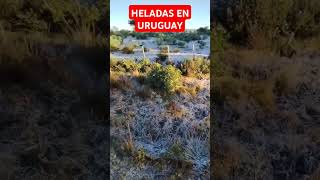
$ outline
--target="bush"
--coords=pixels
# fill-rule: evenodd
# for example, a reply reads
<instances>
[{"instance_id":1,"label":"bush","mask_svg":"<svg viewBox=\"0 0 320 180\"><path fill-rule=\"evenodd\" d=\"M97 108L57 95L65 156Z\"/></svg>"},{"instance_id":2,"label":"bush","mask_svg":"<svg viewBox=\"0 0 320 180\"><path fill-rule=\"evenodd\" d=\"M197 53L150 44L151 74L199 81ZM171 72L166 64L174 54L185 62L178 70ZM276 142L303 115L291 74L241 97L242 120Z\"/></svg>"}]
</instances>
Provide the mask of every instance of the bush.
<instances>
[{"instance_id":1,"label":"bush","mask_svg":"<svg viewBox=\"0 0 320 180\"><path fill-rule=\"evenodd\" d=\"M279 1L269 0L232 0L232 3L225 2L225 4L218 7L216 5L215 15L220 23L224 25L230 33L231 37L230 37L233 42L241 42L254 48L257 46L267 46L262 48L268 48L272 49L275 44L279 44L279 40L282 38L289 40L292 35L296 39L303 38L319 34L320 26L319 22L320 6L320 1L316 0L311 0L307 1L301 0L283 0Z\"/></svg>"},{"instance_id":2,"label":"bush","mask_svg":"<svg viewBox=\"0 0 320 180\"><path fill-rule=\"evenodd\" d=\"M2 10L0 14L0 19L4 21L11 26L12 29L19 30L50 32L66 32L70 33L76 30L80 30L84 27L92 30L94 25L98 27L99 21L106 17L104 15L107 4L104 0L97 0L93 3L89 4L82 1L68 0L48 0L44 1L40 0L31 0L27 1L15 0L4 0L0 2L0 7Z\"/></svg>"},{"instance_id":3,"label":"bush","mask_svg":"<svg viewBox=\"0 0 320 180\"><path fill-rule=\"evenodd\" d=\"M62 38L60 40L68 38L64 43L73 43L87 47L94 46L104 46L107 44L105 36L103 36L107 30L105 23L107 19L107 11L108 2L103 0L96 0L92 3L88 3L84 1L72 0L31 0L27 1L19 0L2 0L0 3L1 12L0 13L0 19L1 27L6 31L12 31L22 34L26 32L30 34L35 33L42 33L46 35L46 37L58 41L58 36Z\"/></svg>"},{"instance_id":4,"label":"bush","mask_svg":"<svg viewBox=\"0 0 320 180\"><path fill-rule=\"evenodd\" d=\"M166 61L168 58L168 47L161 47L160 49L160 53L158 55L158 59L162 62Z\"/></svg>"},{"instance_id":5,"label":"bush","mask_svg":"<svg viewBox=\"0 0 320 180\"><path fill-rule=\"evenodd\" d=\"M139 62L140 66L140 68L139 72L145 73L149 73L150 72L152 67L151 67L152 65L149 59L143 59L143 60Z\"/></svg>"},{"instance_id":6,"label":"bush","mask_svg":"<svg viewBox=\"0 0 320 180\"><path fill-rule=\"evenodd\" d=\"M211 33L209 28L207 27L199 27L201 28L197 29L197 33L204 36L210 36L210 32Z\"/></svg>"},{"instance_id":7,"label":"bush","mask_svg":"<svg viewBox=\"0 0 320 180\"><path fill-rule=\"evenodd\" d=\"M110 37L110 49L111 51L118 50L119 50L120 46L122 42L122 38L120 36L112 35Z\"/></svg>"},{"instance_id":8,"label":"bush","mask_svg":"<svg viewBox=\"0 0 320 180\"><path fill-rule=\"evenodd\" d=\"M126 46L122 48L122 52L126 54L133 54L134 52L134 50L135 46L133 45L130 45Z\"/></svg>"},{"instance_id":9,"label":"bush","mask_svg":"<svg viewBox=\"0 0 320 180\"><path fill-rule=\"evenodd\" d=\"M126 69L123 67L122 62L117 59L113 57L111 57L110 60L110 69L111 71L120 72L126 72Z\"/></svg>"},{"instance_id":10,"label":"bush","mask_svg":"<svg viewBox=\"0 0 320 180\"><path fill-rule=\"evenodd\" d=\"M114 57L111 57L110 62L110 67L111 71L117 72L121 72L125 73L128 72L132 72L136 71L140 73L144 73L146 74L150 72L151 70L157 66L155 63L151 63L149 59L146 59L148 58L142 60L138 63L133 60L134 59L119 60Z\"/></svg>"},{"instance_id":11,"label":"bush","mask_svg":"<svg viewBox=\"0 0 320 180\"><path fill-rule=\"evenodd\" d=\"M163 62L167 60L168 59L168 55L163 53L159 53L157 57L160 62Z\"/></svg>"},{"instance_id":12,"label":"bush","mask_svg":"<svg viewBox=\"0 0 320 180\"><path fill-rule=\"evenodd\" d=\"M119 60L118 60L113 57L111 57L110 64L110 68L112 71L119 72L132 72L136 71L140 69L140 64L136 63L133 59Z\"/></svg>"},{"instance_id":13,"label":"bush","mask_svg":"<svg viewBox=\"0 0 320 180\"><path fill-rule=\"evenodd\" d=\"M137 63L133 60L131 59L127 59L129 60L123 60L122 63L121 63L124 68L125 68L126 72L132 72L138 70L140 68L138 63Z\"/></svg>"},{"instance_id":14,"label":"bush","mask_svg":"<svg viewBox=\"0 0 320 180\"><path fill-rule=\"evenodd\" d=\"M157 89L161 91L163 91L168 94L171 94L177 90L181 85L181 74L180 70L179 70L174 67L170 65L164 67L159 64L156 64L156 65L151 71L148 75L147 80L151 87Z\"/></svg>"},{"instance_id":15,"label":"bush","mask_svg":"<svg viewBox=\"0 0 320 180\"><path fill-rule=\"evenodd\" d=\"M128 77L124 75L119 73L111 72L110 75L110 87L113 88L124 90L128 90L133 88L133 85L131 81Z\"/></svg>"},{"instance_id":16,"label":"bush","mask_svg":"<svg viewBox=\"0 0 320 180\"><path fill-rule=\"evenodd\" d=\"M209 74L210 72L210 61L205 59L201 57L198 57L194 59L188 59L183 62L179 67L183 75L189 76L193 76L203 74Z\"/></svg>"}]
</instances>

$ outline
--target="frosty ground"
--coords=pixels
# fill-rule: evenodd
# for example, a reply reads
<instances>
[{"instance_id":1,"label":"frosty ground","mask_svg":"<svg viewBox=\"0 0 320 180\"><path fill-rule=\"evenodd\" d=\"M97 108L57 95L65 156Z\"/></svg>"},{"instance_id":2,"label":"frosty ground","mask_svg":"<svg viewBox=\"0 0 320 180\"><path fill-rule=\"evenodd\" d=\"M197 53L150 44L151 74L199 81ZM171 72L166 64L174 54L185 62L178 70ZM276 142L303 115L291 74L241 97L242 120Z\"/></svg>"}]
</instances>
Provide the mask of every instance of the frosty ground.
<instances>
[{"instance_id":1,"label":"frosty ground","mask_svg":"<svg viewBox=\"0 0 320 180\"><path fill-rule=\"evenodd\" d=\"M111 156L111 174L114 180L122 177L129 180L133 177L140 179L135 175L139 175L142 178L166 178L174 176L182 176L181 172L185 171L184 178L187 174L191 177L205 177L209 166L209 80L199 80L191 78L184 78L184 82L186 86L191 86L197 84L201 90L194 96L186 93L175 95L171 101L164 98L155 92L151 93L150 98L144 99L136 94L141 85L137 84L133 89L124 91L117 89L111 89L111 109L110 113L112 126L111 131L111 136L114 141L112 145ZM133 148L137 153L132 156L124 155L124 157L119 152L126 150L126 142L130 141L130 135L133 142Z\"/></svg>"}]
</instances>

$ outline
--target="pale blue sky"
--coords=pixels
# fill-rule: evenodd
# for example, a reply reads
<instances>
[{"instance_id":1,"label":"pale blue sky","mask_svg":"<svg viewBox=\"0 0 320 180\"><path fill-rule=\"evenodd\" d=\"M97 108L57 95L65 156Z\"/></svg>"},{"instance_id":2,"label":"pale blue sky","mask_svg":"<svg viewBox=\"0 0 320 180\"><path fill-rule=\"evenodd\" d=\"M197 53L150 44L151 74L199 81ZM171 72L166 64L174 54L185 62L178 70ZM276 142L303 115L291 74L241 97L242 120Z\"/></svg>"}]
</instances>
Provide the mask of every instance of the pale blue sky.
<instances>
[{"instance_id":1,"label":"pale blue sky","mask_svg":"<svg viewBox=\"0 0 320 180\"><path fill-rule=\"evenodd\" d=\"M210 26L210 0L110 0L110 26L113 27L115 26L120 29L132 29L132 28L128 23L129 18L128 17L128 8L130 4L170 4L191 5L192 7L192 15L191 19L187 20L186 21L186 29L196 29L200 27Z\"/></svg>"}]
</instances>

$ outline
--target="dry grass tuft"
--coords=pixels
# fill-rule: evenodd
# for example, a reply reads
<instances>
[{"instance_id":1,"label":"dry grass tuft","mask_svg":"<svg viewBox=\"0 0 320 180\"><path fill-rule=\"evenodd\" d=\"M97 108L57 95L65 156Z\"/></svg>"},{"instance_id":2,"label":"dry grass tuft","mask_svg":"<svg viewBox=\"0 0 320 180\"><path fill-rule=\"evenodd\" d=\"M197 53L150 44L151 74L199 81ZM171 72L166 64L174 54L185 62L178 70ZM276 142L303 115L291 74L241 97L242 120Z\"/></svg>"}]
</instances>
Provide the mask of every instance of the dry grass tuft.
<instances>
[{"instance_id":1,"label":"dry grass tuft","mask_svg":"<svg viewBox=\"0 0 320 180\"><path fill-rule=\"evenodd\" d=\"M150 87L145 85L141 85L143 86L137 88L135 91L136 91L136 95L144 99L148 99L151 98L152 94L152 91Z\"/></svg>"},{"instance_id":2,"label":"dry grass tuft","mask_svg":"<svg viewBox=\"0 0 320 180\"><path fill-rule=\"evenodd\" d=\"M181 118L185 112L184 112L183 108L182 108L174 101L170 101L167 105L167 109L169 113L170 113L175 117Z\"/></svg>"},{"instance_id":3,"label":"dry grass tuft","mask_svg":"<svg viewBox=\"0 0 320 180\"><path fill-rule=\"evenodd\" d=\"M116 73L111 71L110 74L110 84L111 86L109 87L123 90L129 90L133 88L133 85L131 81L128 76L122 74Z\"/></svg>"}]
</instances>

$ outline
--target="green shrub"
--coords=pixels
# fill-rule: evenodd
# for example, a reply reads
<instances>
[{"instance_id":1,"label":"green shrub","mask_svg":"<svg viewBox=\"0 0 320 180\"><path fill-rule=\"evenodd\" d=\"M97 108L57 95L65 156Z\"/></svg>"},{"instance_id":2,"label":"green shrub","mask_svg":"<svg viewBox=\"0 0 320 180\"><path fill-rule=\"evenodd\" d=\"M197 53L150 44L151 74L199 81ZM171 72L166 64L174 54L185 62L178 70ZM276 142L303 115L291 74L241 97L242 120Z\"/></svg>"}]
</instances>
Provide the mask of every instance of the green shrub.
<instances>
[{"instance_id":1,"label":"green shrub","mask_svg":"<svg viewBox=\"0 0 320 180\"><path fill-rule=\"evenodd\" d=\"M148 75L147 80L151 87L157 89L161 91L163 91L168 94L171 94L177 90L181 85L181 74L180 70L179 70L174 67L170 65L166 66L161 66L160 64L156 64Z\"/></svg>"},{"instance_id":2,"label":"green shrub","mask_svg":"<svg viewBox=\"0 0 320 180\"><path fill-rule=\"evenodd\" d=\"M129 60L123 60L121 63L124 68L125 68L126 72L132 72L140 69L140 65L133 60L131 59L127 59Z\"/></svg>"},{"instance_id":3,"label":"green shrub","mask_svg":"<svg viewBox=\"0 0 320 180\"><path fill-rule=\"evenodd\" d=\"M110 37L110 49L111 51L118 50L119 50L120 46L122 42L122 38L120 36L112 35Z\"/></svg>"},{"instance_id":4,"label":"green shrub","mask_svg":"<svg viewBox=\"0 0 320 180\"><path fill-rule=\"evenodd\" d=\"M122 67L121 62L122 61L120 61L114 57L110 57L110 69L111 71L120 72L126 72L125 68Z\"/></svg>"},{"instance_id":5,"label":"green shrub","mask_svg":"<svg viewBox=\"0 0 320 180\"><path fill-rule=\"evenodd\" d=\"M131 72L136 71L140 69L140 64L135 62L133 59L117 60L116 58L112 57L111 56L110 63L110 68L112 71L119 72Z\"/></svg>"},{"instance_id":6,"label":"green shrub","mask_svg":"<svg viewBox=\"0 0 320 180\"><path fill-rule=\"evenodd\" d=\"M149 73L151 71L152 67L152 65L149 59L143 59L143 60L139 62L140 66L140 68L139 72L144 73Z\"/></svg>"},{"instance_id":7,"label":"green shrub","mask_svg":"<svg viewBox=\"0 0 320 180\"><path fill-rule=\"evenodd\" d=\"M122 48L122 52L126 54L133 54L134 53L134 49L138 47L140 47L136 44L128 44L128 45Z\"/></svg>"},{"instance_id":8,"label":"green shrub","mask_svg":"<svg viewBox=\"0 0 320 180\"><path fill-rule=\"evenodd\" d=\"M194 76L202 74L209 74L210 72L210 61L205 59L201 57L198 57L194 59L188 59L184 61L180 67L179 67L183 75L190 76Z\"/></svg>"},{"instance_id":9,"label":"green shrub","mask_svg":"<svg viewBox=\"0 0 320 180\"><path fill-rule=\"evenodd\" d=\"M161 62L163 62L167 60L168 59L168 55L163 53L159 53L157 57Z\"/></svg>"},{"instance_id":10,"label":"green shrub","mask_svg":"<svg viewBox=\"0 0 320 180\"><path fill-rule=\"evenodd\" d=\"M134 50L135 46L133 45L130 45L126 46L122 48L122 52L126 54L133 54L134 52Z\"/></svg>"}]
</instances>

